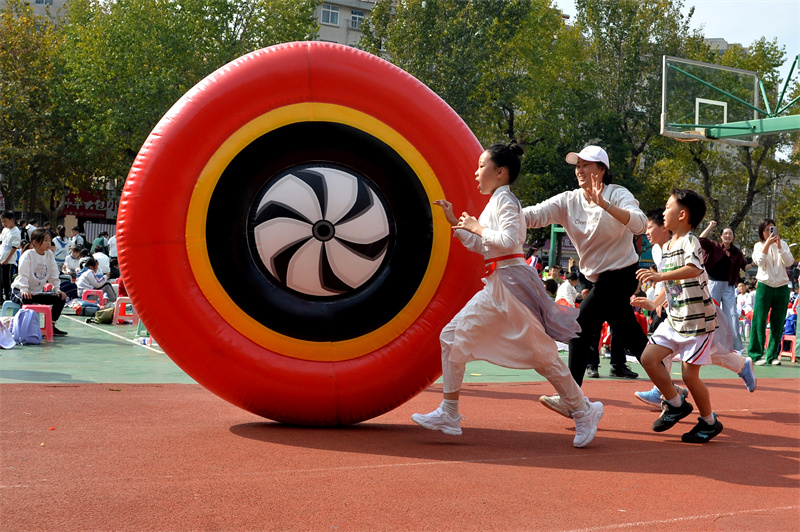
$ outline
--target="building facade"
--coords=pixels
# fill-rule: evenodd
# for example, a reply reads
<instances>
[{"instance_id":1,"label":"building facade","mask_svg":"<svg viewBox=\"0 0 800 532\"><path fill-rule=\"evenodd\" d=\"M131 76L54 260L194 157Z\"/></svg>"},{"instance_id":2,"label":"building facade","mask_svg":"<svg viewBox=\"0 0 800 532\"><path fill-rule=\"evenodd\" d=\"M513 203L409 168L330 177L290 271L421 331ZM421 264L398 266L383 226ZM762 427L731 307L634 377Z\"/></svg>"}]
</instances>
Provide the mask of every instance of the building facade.
<instances>
[{"instance_id":1,"label":"building facade","mask_svg":"<svg viewBox=\"0 0 800 532\"><path fill-rule=\"evenodd\" d=\"M361 37L361 25L374 7L374 1L360 0L333 0L321 2L316 10L316 16L319 23L319 40L353 46L357 44Z\"/></svg>"}]
</instances>

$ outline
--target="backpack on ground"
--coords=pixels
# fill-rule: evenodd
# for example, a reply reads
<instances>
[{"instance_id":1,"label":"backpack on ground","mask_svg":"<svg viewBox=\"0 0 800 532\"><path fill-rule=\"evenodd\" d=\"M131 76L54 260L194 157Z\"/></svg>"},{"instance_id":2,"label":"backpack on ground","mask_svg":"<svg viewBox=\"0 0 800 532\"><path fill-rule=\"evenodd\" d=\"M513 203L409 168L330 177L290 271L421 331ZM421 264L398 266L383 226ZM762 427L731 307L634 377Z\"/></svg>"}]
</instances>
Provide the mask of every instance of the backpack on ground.
<instances>
[{"instance_id":1,"label":"backpack on ground","mask_svg":"<svg viewBox=\"0 0 800 532\"><path fill-rule=\"evenodd\" d=\"M94 316L96 312L100 309L99 305L95 302L83 300L76 300L71 303L76 315L83 316Z\"/></svg>"},{"instance_id":2,"label":"backpack on ground","mask_svg":"<svg viewBox=\"0 0 800 532\"><path fill-rule=\"evenodd\" d=\"M26 344L30 345L41 344L42 339L42 335L39 322L39 314L33 310L27 309L20 309L14 317L12 331L14 341L18 344Z\"/></svg>"},{"instance_id":3,"label":"backpack on ground","mask_svg":"<svg viewBox=\"0 0 800 532\"><path fill-rule=\"evenodd\" d=\"M113 322L113 318L115 311L114 307L111 308L99 310L95 313L93 317L86 319L87 323L110 324Z\"/></svg>"}]
</instances>

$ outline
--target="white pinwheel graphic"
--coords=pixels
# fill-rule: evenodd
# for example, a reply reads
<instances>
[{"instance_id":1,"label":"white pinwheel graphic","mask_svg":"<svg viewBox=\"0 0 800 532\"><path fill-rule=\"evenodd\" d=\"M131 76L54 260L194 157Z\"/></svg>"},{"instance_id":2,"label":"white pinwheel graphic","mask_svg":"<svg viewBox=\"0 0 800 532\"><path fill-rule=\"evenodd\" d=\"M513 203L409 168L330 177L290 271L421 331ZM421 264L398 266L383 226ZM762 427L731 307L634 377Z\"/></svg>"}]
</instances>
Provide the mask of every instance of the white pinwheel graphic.
<instances>
[{"instance_id":1,"label":"white pinwheel graphic","mask_svg":"<svg viewBox=\"0 0 800 532\"><path fill-rule=\"evenodd\" d=\"M335 296L354 290L368 281L379 269L385 256L390 237L389 223L386 211L375 193L364 180L339 169L327 167L304 167L291 171L272 184L257 206L254 224L254 240L260 259L272 275L290 289L312 296Z\"/></svg>"}]
</instances>

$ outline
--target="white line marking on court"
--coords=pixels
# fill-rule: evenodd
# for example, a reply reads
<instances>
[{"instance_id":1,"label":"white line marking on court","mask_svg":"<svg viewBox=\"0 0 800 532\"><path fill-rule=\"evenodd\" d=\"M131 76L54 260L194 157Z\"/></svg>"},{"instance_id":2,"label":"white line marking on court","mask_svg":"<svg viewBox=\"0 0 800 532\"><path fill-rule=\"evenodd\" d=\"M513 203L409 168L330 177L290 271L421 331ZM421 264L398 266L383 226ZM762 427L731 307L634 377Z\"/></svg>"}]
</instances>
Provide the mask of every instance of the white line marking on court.
<instances>
[{"instance_id":1,"label":"white line marking on court","mask_svg":"<svg viewBox=\"0 0 800 532\"><path fill-rule=\"evenodd\" d=\"M729 512L701 515L659 520L634 522L635 523L625 523L603 526L570 530L564 532L589 532L607 530L617 530L636 527L644 527L665 524L674 524L705 519L717 519L723 517L730 517L747 514L772 512L776 511L787 511L800 509L800 506L794 506L778 507L759 509L747 509L735 512Z\"/></svg>"},{"instance_id":2,"label":"white line marking on court","mask_svg":"<svg viewBox=\"0 0 800 532\"><path fill-rule=\"evenodd\" d=\"M127 338L112 332L93 325L69 316L62 315L62 317L69 319L73 321L95 329L130 343L139 347L148 349L156 352L161 354L165 354L165 352L159 349L155 348L151 346L145 345L139 343L135 340Z\"/></svg>"}]
</instances>

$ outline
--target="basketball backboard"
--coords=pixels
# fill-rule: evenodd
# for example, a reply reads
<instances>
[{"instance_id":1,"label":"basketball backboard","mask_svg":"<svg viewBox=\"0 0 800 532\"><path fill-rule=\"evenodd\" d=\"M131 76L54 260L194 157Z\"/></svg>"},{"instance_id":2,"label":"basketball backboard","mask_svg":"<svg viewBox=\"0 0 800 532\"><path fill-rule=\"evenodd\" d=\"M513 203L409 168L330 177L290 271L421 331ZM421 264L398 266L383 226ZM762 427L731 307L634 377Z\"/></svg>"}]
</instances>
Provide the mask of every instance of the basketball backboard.
<instances>
[{"instance_id":1,"label":"basketball backboard","mask_svg":"<svg viewBox=\"0 0 800 532\"><path fill-rule=\"evenodd\" d=\"M740 123L759 120L759 80L756 72L667 56L663 57L661 134L680 140L711 140L734 145L754 147L758 145L758 136L750 129ZM707 134L712 127L715 131L726 130L725 138L716 138ZM735 134L737 129L741 131L741 135Z\"/></svg>"}]
</instances>

